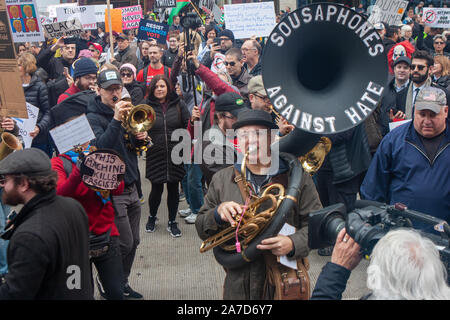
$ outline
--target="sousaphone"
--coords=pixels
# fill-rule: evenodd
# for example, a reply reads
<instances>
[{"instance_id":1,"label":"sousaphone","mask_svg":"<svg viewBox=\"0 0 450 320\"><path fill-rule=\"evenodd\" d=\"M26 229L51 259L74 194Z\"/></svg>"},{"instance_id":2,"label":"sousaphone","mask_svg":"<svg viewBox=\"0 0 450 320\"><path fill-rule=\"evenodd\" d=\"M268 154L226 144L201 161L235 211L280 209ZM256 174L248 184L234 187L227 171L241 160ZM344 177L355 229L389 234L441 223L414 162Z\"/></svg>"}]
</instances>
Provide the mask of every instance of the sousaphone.
<instances>
[{"instance_id":1,"label":"sousaphone","mask_svg":"<svg viewBox=\"0 0 450 320\"><path fill-rule=\"evenodd\" d=\"M299 160L314 159L310 152L315 148L325 135L340 133L362 124L375 108L382 95L384 85L387 79L387 59L381 39L374 27L360 14L344 6L330 3L319 3L300 8L287 15L272 31L265 46L261 60L264 86L275 110L297 128L279 141L279 149L290 168L289 184L285 191L284 196L269 224L240 252L225 250L221 245L213 248L216 260L226 268L238 268L259 257L262 252L255 248L262 240L277 235L284 224L293 205L298 205L299 193L304 167ZM322 163L317 161L318 167Z\"/></svg>"}]
</instances>

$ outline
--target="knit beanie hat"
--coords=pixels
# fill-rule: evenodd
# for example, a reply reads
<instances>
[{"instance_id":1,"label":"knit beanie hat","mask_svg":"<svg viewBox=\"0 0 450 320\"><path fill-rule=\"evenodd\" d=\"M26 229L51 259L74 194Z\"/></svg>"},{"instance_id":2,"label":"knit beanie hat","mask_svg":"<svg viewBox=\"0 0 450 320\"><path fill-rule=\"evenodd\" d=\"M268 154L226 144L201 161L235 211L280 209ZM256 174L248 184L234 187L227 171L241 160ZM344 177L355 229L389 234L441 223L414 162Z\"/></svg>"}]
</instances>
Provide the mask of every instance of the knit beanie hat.
<instances>
[{"instance_id":1,"label":"knit beanie hat","mask_svg":"<svg viewBox=\"0 0 450 320\"><path fill-rule=\"evenodd\" d=\"M219 33L218 37L222 37L223 36L227 37L231 40L233 41L235 40L234 35L232 31L228 29L225 29L223 30Z\"/></svg>"},{"instance_id":2,"label":"knit beanie hat","mask_svg":"<svg viewBox=\"0 0 450 320\"><path fill-rule=\"evenodd\" d=\"M90 74L97 74L98 70L97 65L89 58L85 58L83 57L76 61L75 61L73 66L74 68L74 72L73 77L74 79Z\"/></svg>"},{"instance_id":3,"label":"knit beanie hat","mask_svg":"<svg viewBox=\"0 0 450 320\"><path fill-rule=\"evenodd\" d=\"M132 71L134 76L133 80L134 79L136 79L136 67L134 65L127 63L128 64L124 64L120 67L120 71L122 71L124 69L128 69Z\"/></svg>"}]
</instances>

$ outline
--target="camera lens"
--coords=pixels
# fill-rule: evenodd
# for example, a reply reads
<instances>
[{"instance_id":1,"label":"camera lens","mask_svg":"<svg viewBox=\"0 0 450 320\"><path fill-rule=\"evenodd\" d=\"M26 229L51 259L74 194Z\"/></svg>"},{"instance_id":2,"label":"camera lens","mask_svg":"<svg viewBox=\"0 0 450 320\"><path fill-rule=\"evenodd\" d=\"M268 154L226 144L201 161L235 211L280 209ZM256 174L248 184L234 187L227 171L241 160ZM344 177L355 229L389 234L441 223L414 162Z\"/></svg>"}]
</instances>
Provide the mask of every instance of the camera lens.
<instances>
[{"instance_id":1,"label":"camera lens","mask_svg":"<svg viewBox=\"0 0 450 320\"><path fill-rule=\"evenodd\" d=\"M331 244L333 244L335 241L339 233L345 226L345 221L340 214L333 214L328 217L328 218L324 225L323 235L327 242Z\"/></svg>"}]
</instances>

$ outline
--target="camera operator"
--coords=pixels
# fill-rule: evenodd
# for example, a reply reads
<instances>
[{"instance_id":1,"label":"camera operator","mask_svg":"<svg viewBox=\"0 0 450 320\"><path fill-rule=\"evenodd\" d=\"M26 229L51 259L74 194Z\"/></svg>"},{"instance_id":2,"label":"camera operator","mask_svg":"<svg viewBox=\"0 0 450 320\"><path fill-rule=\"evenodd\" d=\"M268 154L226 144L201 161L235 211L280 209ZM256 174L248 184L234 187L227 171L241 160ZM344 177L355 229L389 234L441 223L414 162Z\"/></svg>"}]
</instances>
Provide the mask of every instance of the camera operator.
<instances>
[{"instance_id":1,"label":"camera operator","mask_svg":"<svg viewBox=\"0 0 450 320\"><path fill-rule=\"evenodd\" d=\"M362 298L373 300L450 300L450 290L446 281L446 270L439 257L439 253L434 243L413 230L397 229L386 234L376 245L371 256L370 264L367 270L367 287L371 290L371 294ZM342 229L337 237L331 260L325 266L320 274L311 298L313 300L322 300L327 299L340 300L351 272L358 264L361 259L360 246Z\"/></svg>"},{"instance_id":2,"label":"camera operator","mask_svg":"<svg viewBox=\"0 0 450 320\"><path fill-rule=\"evenodd\" d=\"M450 187L448 178L450 174L450 133L447 101L445 92L438 88L426 87L419 91L415 103L414 119L409 124L405 124L390 132L382 141L371 163L361 188L361 198L391 204L401 202L411 209L423 212L449 222L450 218ZM432 227L416 222L414 226L428 232L434 232Z\"/></svg>"}]
</instances>

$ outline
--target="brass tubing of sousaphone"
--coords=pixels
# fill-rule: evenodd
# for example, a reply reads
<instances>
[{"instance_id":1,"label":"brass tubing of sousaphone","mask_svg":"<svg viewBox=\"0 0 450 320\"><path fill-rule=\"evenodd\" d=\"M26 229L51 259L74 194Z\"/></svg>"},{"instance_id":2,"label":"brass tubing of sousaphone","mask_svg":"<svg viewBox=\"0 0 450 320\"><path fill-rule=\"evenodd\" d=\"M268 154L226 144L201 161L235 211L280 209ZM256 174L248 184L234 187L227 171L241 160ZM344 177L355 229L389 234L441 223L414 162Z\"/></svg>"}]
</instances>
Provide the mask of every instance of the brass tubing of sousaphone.
<instances>
[{"instance_id":1,"label":"brass tubing of sousaphone","mask_svg":"<svg viewBox=\"0 0 450 320\"><path fill-rule=\"evenodd\" d=\"M17 137L12 134L7 132L3 132L1 135L0 152L0 160L2 160L7 156L13 152L13 151L22 149L22 145Z\"/></svg>"}]
</instances>

